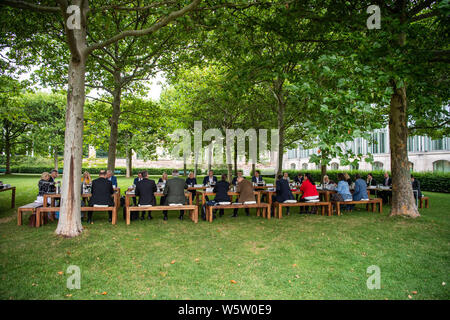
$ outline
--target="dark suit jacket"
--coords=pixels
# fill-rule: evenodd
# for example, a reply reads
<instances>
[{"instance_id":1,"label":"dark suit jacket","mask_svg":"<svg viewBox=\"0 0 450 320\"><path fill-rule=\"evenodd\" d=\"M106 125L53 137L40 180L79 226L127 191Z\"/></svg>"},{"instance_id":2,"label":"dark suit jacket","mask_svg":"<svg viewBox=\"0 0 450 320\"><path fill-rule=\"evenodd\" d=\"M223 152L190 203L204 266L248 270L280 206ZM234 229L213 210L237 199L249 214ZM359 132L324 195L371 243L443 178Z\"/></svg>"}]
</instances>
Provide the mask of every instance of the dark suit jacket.
<instances>
[{"instance_id":1,"label":"dark suit jacket","mask_svg":"<svg viewBox=\"0 0 450 320\"><path fill-rule=\"evenodd\" d=\"M420 188L420 182L416 179L415 178L413 183L412 181L412 188L413 190L417 190L418 192L417 194L420 199L422 196ZM416 196L416 193L414 193L414 196Z\"/></svg>"},{"instance_id":2,"label":"dark suit jacket","mask_svg":"<svg viewBox=\"0 0 450 320\"><path fill-rule=\"evenodd\" d=\"M290 189L290 187L288 181L284 179L281 179L276 181L276 201L279 202L283 202L286 200L292 200L295 198L294 197Z\"/></svg>"},{"instance_id":3,"label":"dark suit jacket","mask_svg":"<svg viewBox=\"0 0 450 320\"><path fill-rule=\"evenodd\" d=\"M101 177L92 181L92 195L89 201L89 206L93 206L94 204L101 205L107 205L111 206L115 204L114 203L112 196L114 192L111 181Z\"/></svg>"},{"instance_id":4,"label":"dark suit jacket","mask_svg":"<svg viewBox=\"0 0 450 320\"><path fill-rule=\"evenodd\" d=\"M189 187L191 184L195 184L193 185L197 184L197 182L196 178L191 178L193 179L188 178L186 179L186 183Z\"/></svg>"},{"instance_id":5,"label":"dark suit jacket","mask_svg":"<svg viewBox=\"0 0 450 320\"><path fill-rule=\"evenodd\" d=\"M144 178L144 179L136 183L135 195L139 197L139 204L142 205L155 205L156 203L154 192L158 191L155 182L146 178Z\"/></svg>"},{"instance_id":6,"label":"dark suit jacket","mask_svg":"<svg viewBox=\"0 0 450 320\"><path fill-rule=\"evenodd\" d=\"M178 177L174 177L174 178L168 180L165 186L163 193L165 197L165 205L167 205L177 203L185 204L186 202L185 189L187 189L187 185L183 179Z\"/></svg>"},{"instance_id":7,"label":"dark suit jacket","mask_svg":"<svg viewBox=\"0 0 450 320\"><path fill-rule=\"evenodd\" d=\"M295 177L294 178L294 182L297 183L302 184L303 180L303 176L302 178L300 178L297 176Z\"/></svg>"},{"instance_id":8,"label":"dark suit jacket","mask_svg":"<svg viewBox=\"0 0 450 320\"><path fill-rule=\"evenodd\" d=\"M217 194L216 195L214 200L217 202L227 202L231 201L229 196L228 193L230 185L227 181L224 181L222 180L218 182L217 183L212 191Z\"/></svg>"},{"instance_id":9,"label":"dark suit jacket","mask_svg":"<svg viewBox=\"0 0 450 320\"><path fill-rule=\"evenodd\" d=\"M376 186L377 184L375 179L373 178L368 185L369 186Z\"/></svg>"},{"instance_id":10,"label":"dark suit jacket","mask_svg":"<svg viewBox=\"0 0 450 320\"><path fill-rule=\"evenodd\" d=\"M139 177L136 177L133 182L134 186L135 184L136 186L139 181ZM141 180L142 182L142 177Z\"/></svg>"},{"instance_id":11,"label":"dark suit jacket","mask_svg":"<svg viewBox=\"0 0 450 320\"><path fill-rule=\"evenodd\" d=\"M118 187L117 180L117 176L116 178L113 174L109 179L111 179L108 181L111 181L112 185L116 185L114 186Z\"/></svg>"},{"instance_id":12,"label":"dark suit jacket","mask_svg":"<svg viewBox=\"0 0 450 320\"><path fill-rule=\"evenodd\" d=\"M262 176L260 175L258 178L255 176L252 177L252 182L255 183L262 182L263 180Z\"/></svg>"},{"instance_id":13,"label":"dark suit jacket","mask_svg":"<svg viewBox=\"0 0 450 320\"><path fill-rule=\"evenodd\" d=\"M388 178L388 182L386 185L386 180L387 179L383 178L383 183L382 181L384 187L385 186L391 186L392 184L392 179L390 178Z\"/></svg>"},{"instance_id":14,"label":"dark suit jacket","mask_svg":"<svg viewBox=\"0 0 450 320\"><path fill-rule=\"evenodd\" d=\"M207 177L204 177L203 181L203 185L207 185L209 181L209 176L205 176ZM216 184L217 183L217 179L216 176L213 176L213 180Z\"/></svg>"}]
</instances>

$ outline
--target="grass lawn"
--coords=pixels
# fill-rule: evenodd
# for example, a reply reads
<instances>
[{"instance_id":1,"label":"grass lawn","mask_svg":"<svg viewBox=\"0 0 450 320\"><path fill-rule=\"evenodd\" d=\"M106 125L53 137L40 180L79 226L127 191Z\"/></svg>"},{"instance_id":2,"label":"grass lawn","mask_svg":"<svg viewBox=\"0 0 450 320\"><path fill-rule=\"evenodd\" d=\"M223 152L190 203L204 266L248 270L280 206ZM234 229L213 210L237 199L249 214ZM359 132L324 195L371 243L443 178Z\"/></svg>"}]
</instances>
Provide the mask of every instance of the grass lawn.
<instances>
[{"instance_id":1,"label":"grass lawn","mask_svg":"<svg viewBox=\"0 0 450 320\"><path fill-rule=\"evenodd\" d=\"M424 192L430 199L430 208L420 210L422 216L416 220L388 217L390 207L385 207L382 215L361 210L339 216L298 215L296 210L282 219L263 220L253 213L249 218L242 211L237 219L230 218L232 211L226 211L224 217L216 219L212 224L201 220L196 225L189 220L179 221L177 212L169 212L169 221L162 221L162 213L153 213L154 220L136 221L126 227L120 208L118 224L114 226L107 222L107 213L94 214L95 225L87 225L82 235L73 239L65 239L55 236L56 221L38 229L27 227L28 215L22 227L16 225L16 210L10 208L10 192L1 192L0 197L0 299L411 299L449 299L450 250L450 194ZM35 200L39 175L1 175L0 179L17 187L16 207ZM70 290L66 288L68 265L78 265L81 270L81 289ZM367 267L377 265L381 271L381 290L369 290L365 284L368 278ZM119 176L119 185L123 192L133 181Z\"/></svg>"}]
</instances>

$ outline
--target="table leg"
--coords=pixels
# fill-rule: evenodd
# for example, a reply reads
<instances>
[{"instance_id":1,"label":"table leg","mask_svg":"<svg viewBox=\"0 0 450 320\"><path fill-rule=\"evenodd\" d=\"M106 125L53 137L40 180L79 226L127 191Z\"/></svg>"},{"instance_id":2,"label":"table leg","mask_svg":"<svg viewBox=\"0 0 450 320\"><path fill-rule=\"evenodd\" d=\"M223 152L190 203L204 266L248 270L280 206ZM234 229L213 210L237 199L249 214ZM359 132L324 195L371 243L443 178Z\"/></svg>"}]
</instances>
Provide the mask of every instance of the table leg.
<instances>
[{"instance_id":1,"label":"table leg","mask_svg":"<svg viewBox=\"0 0 450 320\"><path fill-rule=\"evenodd\" d=\"M11 204L11 208L15 208L15 194L16 188L14 187L13 186L12 191Z\"/></svg>"},{"instance_id":2,"label":"table leg","mask_svg":"<svg viewBox=\"0 0 450 320\"><path fill-rule=\"evenodd\" d=\"M39 228L40 226L41 214L39 213L38 215L38 211L37 209L33 212L35 212L35 222L36 228Z\"/></svg>"},{"instance_id":3,"label":"table leg","mask_svg":"<svg viewBox=\"0 0 450 320\"><path fill-rule=\"evenodd\" d=\"M126 224L129 225L130 223L130 219L131 221L130 216L130 207L128 206L126 206Z\"/></svg>"}]
</instances>

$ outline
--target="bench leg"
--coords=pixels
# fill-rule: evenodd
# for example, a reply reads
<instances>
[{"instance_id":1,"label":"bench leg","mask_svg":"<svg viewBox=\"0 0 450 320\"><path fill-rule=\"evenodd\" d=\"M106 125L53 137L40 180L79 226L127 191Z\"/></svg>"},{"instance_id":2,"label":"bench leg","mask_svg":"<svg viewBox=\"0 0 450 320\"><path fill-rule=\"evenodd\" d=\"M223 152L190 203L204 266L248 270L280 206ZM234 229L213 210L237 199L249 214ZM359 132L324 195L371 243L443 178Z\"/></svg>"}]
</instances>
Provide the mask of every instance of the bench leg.
<instances>
[{"instance_id":1,"label":"bench leg","mask_svg":"<svg viewBox=\"0 0 450 320\"><path fill-rule=\"evenodd\" d=\"M429 206L429 202L427 198L425 201L425 208L428 208Z\"/></svg>"},{"instance_id":2,"label":"bench leg","mask_svg":"<svg viewBox=\"0 0 450 320\"><path fill-rule=\"evenodd\" d=\"M114 207L112 213L112 225L115 225L117 221L117 207Z\"/></svg>"},{"instance_id":3,"label":"bench leg","mask_svg":"<svg viewBox=\"0 0 450 320\"><path fill-rule=\"evenodd\" d=\"M342 215L340 213L340 202L336 202L336 211L338 216Z\"/></svg>"},{"instance_id":4,"label":"bench leg","mask_svg":"<svg viewBox=\"0 0 450 320\"><path fill-rule=\"evenodd\" d=\"M208 213L207 219L211 224L213 221L213 207L211 206L210 205L207 211Z\"/></svg>"},{"instance_id":5,"label":"bench leg","mask_svg":"<svg viewBox=\"0 0 450 320\"><path fill-rule=\"evenodd\" d=\"M198 206L196 206L194 210L194 222L197 223L198 223Z\"/></svg>"},{"instance_id":6,"label":"bench leg","mask_svg":"<svg viewBox=\"0 0 450 320\"><path fill-rule=\"evenodd\" d=\"M378 202L379 208L379 213L382 214L382 201L380 201Z\"/></svg>"},{"instance_id":7,"label":"bench leg","mask_svg":"<svg viewBox=\"0 0 450 320\"><path fill-rule=\"evenodd\" d=\"M126 224L129 225L130 223L130 207L127 207L126 210Z\"/></svg>"},{"instance_id":8,"label":"bench leg","mask_svg":"<svg viewBox=\"0 0 450 320\"><path fill-rule=\"evenodd\" d=\"M327 208L328 206L328 216L331 216L333 212L332 211L332 207L331 203L328 203Z\"/></svg>"},{"instance_id":9,"label":"bench leg","mask_svg":"<svg viewBox=\"0 0 450 320\"><path fill-rule=\"evenodd\" d=\"M18 226L21 226L22 224L22 213L21 209L18 209L17 214L17 222Z\"/></svg>"},{"instance_id":10,"label":"bench leg","mask_svg":"<svg viewBox=\"0 0 450 320\"><path fill-rule=\"evenodd\" d=\"M278 205L278 219L281 219L282 217L282 206L280 205Z\"/></svg>"},{"instance_id":11,"label":"bench leg","mask_svg":"<svg viewBox=\"0 0 450 320\"><path fill-rule=\"evenodd\" d=\"M43 213L39 212L38 211L37 209L35 212L35 214L36 228L39 228L41 223L41 218L42 220Z\"/></svg>"}]
</instances>

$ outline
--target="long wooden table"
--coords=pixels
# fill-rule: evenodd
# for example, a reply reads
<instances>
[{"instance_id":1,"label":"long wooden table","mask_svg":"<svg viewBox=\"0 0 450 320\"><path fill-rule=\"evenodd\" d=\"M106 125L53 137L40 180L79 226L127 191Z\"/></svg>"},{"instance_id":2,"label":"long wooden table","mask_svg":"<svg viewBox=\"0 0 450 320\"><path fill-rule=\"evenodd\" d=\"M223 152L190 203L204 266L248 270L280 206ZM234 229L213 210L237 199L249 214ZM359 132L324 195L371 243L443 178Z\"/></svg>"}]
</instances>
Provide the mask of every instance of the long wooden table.
<instances>
[{"instance_id":1,"label":"long wooden table","mask_svg":"<svg viewBox=\"0 0 450 320\"><path fill-rule=\"evenodd\" d=\"M43 195L43 207L47 207L48 205L48 200L50 197L50 207L54 207L55 205L55 200L61 198L61 194L59 193L49 193ZM115 188L114 191L114 204L117 209L120 205L120 188ZM93 195L89 193L90 194L81 194L82 198L89 198Z\"/></svg>"},{"instance_id":2,"label":"long wooden table","mask_svg":"<svg viewBox=\"0 0 450 320\"><path fill-rule=\"evenodd\" d=\"M130 206L130 199L136 197L136 193L127 191L126 193L125 191L125 206L126 208ZM192 205L192 193L188 191L186 191L185 194L186 197L188 197L189 205ZM161 192L154 192L154 194L155 198L164 196L165 195Z\"/></svg>"},{"instance_id":3,"label":"long wooden table","mask_svg":"<svg viewBox=\"0 0 450 320\"><path fill-rule=\"evenodd\" d=\"M4 188L0 189L0 192L8 191L11 190L12 191L11 200L11 208L15 208L15 197L16 187L14 186L10 186L12 187Z\"/></svg>"},{"instance_id":4,"label":"long wooden table","mask_svg":"<svg viewBox=\"0 0 450 320\"><path fill-rule=\"evenodd\" d=\"M205 190L197 190L197 193L201 195L202 199L202 206L206 204L206 196L214 196L217 194L213 192L208 192ZM238 192L232 191L228 191L228 195L231 197L230 202L233 203L233 196L238 196L241 194ZM261 202L261 195L260 191L254 191L254 195L258 198L256 198L257 204L260 204ZM257 216L260 216L260 208L257 208Z\"/></svg>"}]
</instances>

